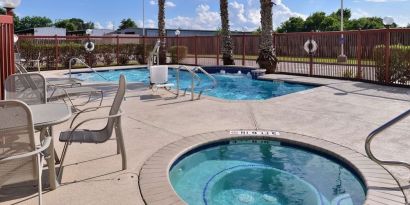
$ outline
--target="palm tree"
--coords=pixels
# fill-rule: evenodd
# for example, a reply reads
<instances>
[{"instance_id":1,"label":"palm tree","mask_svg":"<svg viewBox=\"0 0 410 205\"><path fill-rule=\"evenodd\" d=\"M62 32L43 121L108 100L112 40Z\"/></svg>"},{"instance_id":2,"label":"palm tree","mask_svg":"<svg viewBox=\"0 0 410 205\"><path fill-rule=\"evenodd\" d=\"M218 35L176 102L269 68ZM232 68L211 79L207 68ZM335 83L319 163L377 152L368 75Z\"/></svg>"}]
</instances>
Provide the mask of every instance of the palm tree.
<instances>
[{"instance_id":1,"label":"palm tree","mask_svg":"<svg viewBox=\"0 0 410 205\"><path fill-rule=\"evenodd\" d=\"M222 28L221 27L222 43L222 47L223 61L224 65L234 65L235 63L233 57L233 47L232 40L230 36L229 14L228 9L228 0L220 0L220 12Z\"/></svg>"},{"instance_id":2,"label":"palm tree","mask_svg":"<svg viewBox=\"0 0 410 205\"><path fill-rule=\"evenodd\" d=\"M266 73L270 74L275 72L277 67L278 62L278 58L276 56L275 50L273 46L273 38L272 33L273 29L272 14L272 8L275 3L272 2L272 0L260 0L261 8L261 40L259 48L259 55L257 61L261 69L266 69Z\"/></svg>"},{"instance_id":3,"label":"palm tree","mask_svg":"<svg viewBox=\"0 0 410 205\"><path fill-rule=\"evenodd\" d=\"M158 35L161 41L161 45L159 53L159 60L160 64L166 64L166 54L165 39L166 35L165 24L165 0L158 0Z\"/></svg>"}]
</instances>

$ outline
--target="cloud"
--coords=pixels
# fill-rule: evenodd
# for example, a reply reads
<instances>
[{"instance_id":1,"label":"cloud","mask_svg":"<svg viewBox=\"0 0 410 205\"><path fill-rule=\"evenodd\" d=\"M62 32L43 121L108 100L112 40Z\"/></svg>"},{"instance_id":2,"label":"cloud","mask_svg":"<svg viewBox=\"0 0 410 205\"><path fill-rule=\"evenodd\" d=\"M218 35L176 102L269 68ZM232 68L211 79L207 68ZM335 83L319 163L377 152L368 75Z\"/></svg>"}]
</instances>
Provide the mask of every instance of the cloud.
<instances>
[{"instance_id":1,"label":"cloud","mask_svg":"<svg viewBox=\"0 0 410 205\"><path fill-rule=\"evenodd\" d=\"M165 7L170 8L176 7L176 4L174 2L167 0L165 3ZM149 3L151 5L156 5L158 4L156 0L150 0Z\"/></svg>"},{"instance_id":2,"label":"cloud","mask_svg":"<svg viewBox=\"0 0 410 205\"><path fill-rule=\"evenodd\" d=\"M97 29L109 29L114 30L114 26L115 27L112 21L108 21L106 24L106 26L103 26L100 22L96 22L94 23L94 27Z\"/></svg>"},{"instance_id":3,"label":"cloud","mask_svg":"<svg viewBox=\"0 0 410 205\"><path fill-rule=\"evenodd\" d=\"M353 10L352 13L352 18L355 19L361 18L363 17L367 17L372 16L369 13L361 9L355 9L357 10Z\"/></svg>"},{"instance_id":4,"label":"cloud","mask_svg":"<svg viewBox=\"0 0 410 205\"><path fill-rule=\"evenodd\" d=\"M172 7L176 7L176 4L170 1L166 1L165 3L165 7L169 7L167 8Z\"/></svg>"},{"instance_id":5,"label":"cloud","mask_svg":"<svg viewBox=\"0 0 410 205\"><path fill-rule=\"evenodd\" d=\"M196 7L196 15L192 17L184 16L180 15L166 20L166 26L169 28L201 29L216 29L220 27L220 17L219 10L212 10L208 4L202 3ZM241 3L237 0L229 2L229 10L231 30L245 30L252 31L260 27L260 11L259 4L254 0L248 0L244 3ZM307 17L302 14L291 11L281 0L274 1L277 5L273 7L273 25L276 29L282 22L286 21L289 17L298 16L305 18Z\"/></svg>"},{"instance_id":6,"label":"cloud","mask_svg":"<svg viewBox=\"0 0 410 205\"><path fill-rule=\"evenodd\" d=\"M410 0L363 0L367 2L380 3L384 3L399 2L407 2Z\"/></svg>"},{"instance_id":7,"label":"cloud","mask_svg":"<svg viewBox=\"0 0 410 205\"><path fill-rule=\"evenodd\" d=\"M196 9L196 16L193 17L179 16L170 19L166 19L166 26L169 28L176 28L197 29L215 29L219 27L220 21L220 17L218 12L210 10L210 6L206 4L200 4Z\"/></svg>"}]
</instances>

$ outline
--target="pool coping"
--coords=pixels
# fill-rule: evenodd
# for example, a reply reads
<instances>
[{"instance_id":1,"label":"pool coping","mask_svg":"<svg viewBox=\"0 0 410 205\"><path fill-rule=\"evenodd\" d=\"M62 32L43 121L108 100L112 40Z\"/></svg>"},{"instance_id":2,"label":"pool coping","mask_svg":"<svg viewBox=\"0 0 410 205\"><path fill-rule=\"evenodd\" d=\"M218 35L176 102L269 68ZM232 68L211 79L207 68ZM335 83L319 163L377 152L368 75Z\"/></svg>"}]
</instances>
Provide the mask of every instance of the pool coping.
<instances>
[{"instance_id":1,"label":"pool coping","mask_svg":"<svg viewBox=\"0 0 410 205\"><path fill-rule=\"evenodd\" d=\"M258 134L252 134L253 130L242 130L247 133L245 135L237 134L233 134L228 130L200 134L184 138L163 147L148 158L141 167L139 177L139 182L140 192L145 204L152 205L157 205L186 204L177 194L172 187L169 178L169 170L175 160L184 154L189 151L207 144L216 143L222 141L237 139L247 139L274 140L291 144L324 153L343 162L356 172L358 176L362 179L367 191L366 200L364 204L368 205L385 204L393 205L398 204L405 204L405 196L400 186L393 176L384 168L358 152L344 146L328 141L300 134L278 131L281 135L274 135L268 134L273 130L256 130Z\"/></svg>"}]
</instances>

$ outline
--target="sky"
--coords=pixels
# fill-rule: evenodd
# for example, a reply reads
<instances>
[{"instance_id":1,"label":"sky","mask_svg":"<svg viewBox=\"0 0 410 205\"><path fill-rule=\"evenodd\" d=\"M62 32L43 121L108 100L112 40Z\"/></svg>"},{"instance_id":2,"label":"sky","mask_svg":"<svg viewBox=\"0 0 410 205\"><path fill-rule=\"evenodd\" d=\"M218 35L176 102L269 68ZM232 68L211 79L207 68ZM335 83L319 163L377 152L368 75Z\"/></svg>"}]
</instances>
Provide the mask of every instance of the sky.
<instances>
[{"instance_id":1,"label":"sky","mask_svg":"<svg viewBox=\"0 0 410 205\"><path fill-rule=\"evenodd\" d=\"M143 3L145 3L145 26L153 28L157 26L157 10L158 12L157 0L72 0L22 0L21 4L15 11L18 16L46 16L54 20L69 18L81 18L87 21L95 22L97 28L116 28L124 18L132 18L141 28L143 16L142 13ZM171 28L194 29L214 29L218 28L220 24L219 9L219 0L166 0L166 27ZM354 18L370 16L378 16L382 17L389 16L393 17L400 26L406 26L410 21L410 0L344 0L345 7L351 9ZM274 14L273 19L275 27L279 26L282 22L293 16L300 16L304 18L317 11L323 11L330 13L340 8L340 0L274 0L277 4L274 8ZM231 29L241 31L243 30L252 31L258 28L260 24L259 0L229 0L229 6Z\"/></svg>"}]
</instances>

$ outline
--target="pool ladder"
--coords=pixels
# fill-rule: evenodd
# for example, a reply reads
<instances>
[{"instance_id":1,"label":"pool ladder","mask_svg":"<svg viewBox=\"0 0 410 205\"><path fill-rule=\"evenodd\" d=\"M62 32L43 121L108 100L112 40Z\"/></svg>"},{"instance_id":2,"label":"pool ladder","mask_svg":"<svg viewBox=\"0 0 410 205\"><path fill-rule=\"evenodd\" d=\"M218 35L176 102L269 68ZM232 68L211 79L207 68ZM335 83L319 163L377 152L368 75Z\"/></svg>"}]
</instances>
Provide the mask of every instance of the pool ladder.
<instances>
[{"instance_id":1,"label":"pool ladder","mask_svg":"<svg viewBox=\"0 0 410 205\"><path fill-rule=\"evenodd\" d=\"M367 138L366 137L365 149L367 154L369 158L380 165L397 166L405 167L406 168L410 171L410 164L405 162L399 161L387 161L381 160L375 157L371 149L371 143L375 137L389 128L394 125L400 122L406 118L410 115L410 110L407 110L407 111L403 113L386 123L381 126L369 134ZM408 200L405 194L404 194L406 202L406 204L409 204Z\"/></svg>"},{"instance_id":2,"label":"pool ladder","mask_svg":"<svg viewBox=\"0 0 410 205\"><path fill-rule=\"evenodd\" d=\"M78 62L82 64L92 71L99 76L105 80L109 80L100 74L94 69L83 61L81 59L77 58L71 58L69 61L69 78L71 78L72 72L72 66L74 61L74 65Z\"/></svg>"},{"instance_id":3,"label":"pool ladder","mask_svg":"<svg viewBox=\"0 0 410 205\"><path fill-rule=\"evenodd\" d=\"M199 100L204 92L210 91L216 88L217 84L217 81L214 76L211 75L201 67L198 66L194 67L188 67L183 65L179 67L178 66L176 75L177 83L177 97L179 96L180 88L180 69L188 71L191 75L191 86L192 87L184 89L184 94L185 96L187 92L189 88L190 89L191 93L191 100L194 101L195 99L195 87L201 85L202 80L197 73L201 72L205 75L212 81L212 85L208 88L201 89L198 95L197 100Z\"/></svg>"}]
</instances>

